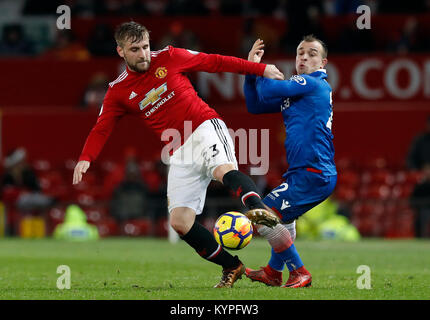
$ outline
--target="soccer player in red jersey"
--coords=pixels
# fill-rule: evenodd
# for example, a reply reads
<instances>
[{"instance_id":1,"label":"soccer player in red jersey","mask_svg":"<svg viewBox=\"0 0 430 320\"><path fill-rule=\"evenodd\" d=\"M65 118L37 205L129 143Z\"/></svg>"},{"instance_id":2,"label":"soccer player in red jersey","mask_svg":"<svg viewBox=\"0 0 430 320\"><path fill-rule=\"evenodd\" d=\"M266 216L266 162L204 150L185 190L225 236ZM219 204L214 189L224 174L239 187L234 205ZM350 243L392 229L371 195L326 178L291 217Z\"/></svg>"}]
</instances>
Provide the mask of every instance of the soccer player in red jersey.
<instances>
[{"instance_id":1,"label":"soccer player in red jersey","mask_svg":"<svg viewBox=\"0 0 430 320\"><path fill-rule=\"evenodd\" d=\"M251 62L238 58L198 52L168 46L158 51L150 51L149 32L144 26L134 22L120 24L115 33L118 54L126 61L126 70L114 81L110 83L98 118L87 139L74 171L73 184L79 183L92 162L96 159L118 120L126 114L131 114L141 119L162 138L164 131L173 129L181 133L181 139L174 141L170 155L167 194L171 226L201 257L223 267L222 279L215 287L232 287L234 282L245 272L245 267L237 256L233 256L218 245L211 232L195 221L195 216L201 213L204 206L207 188L211 180L218 180L235 193L249 210L246 214L253 223L264 224L271 227L279 223L278 217L266 209L251 178L237 170L237 163L234 152L234 146L225 124L215 110L209 107L196 93L189 80L183 73L191 71L220 72L230 72L263 76L274 79L284 79L283 75L275 66ZM187 136L185 122L191 124L191 131Z\"/></svg>"}]
</instances>

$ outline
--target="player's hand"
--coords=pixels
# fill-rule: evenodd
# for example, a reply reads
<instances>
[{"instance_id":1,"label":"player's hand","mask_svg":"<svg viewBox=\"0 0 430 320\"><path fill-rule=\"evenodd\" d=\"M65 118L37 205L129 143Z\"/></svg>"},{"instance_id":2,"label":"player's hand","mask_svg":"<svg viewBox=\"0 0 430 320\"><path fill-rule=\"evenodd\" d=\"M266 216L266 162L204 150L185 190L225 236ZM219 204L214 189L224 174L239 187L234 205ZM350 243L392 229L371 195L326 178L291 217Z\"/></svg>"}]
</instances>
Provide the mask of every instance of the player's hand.
<instances>
[{"instance_id":1,"label":"player's hand","mask_svg":"<svg viewBox=\"0 0 430 320\"><path fill-rule=\"evenodd\" d=\"M271 64L267 64L265 69L264 72L263 76L267 78L278 80L284 80L285 78L282 72L279 71L276 66Z\"/></svg>"},{"instance_id":2,"label":"player's hand","mask_svg":"<svg viewBox=\"0 0 430 320\"><path fill-rule=\"evenodd\" d=\"M264 54L264 49L263 51L264 45L263 40L259 39L257 39L253 45L248 55L248 61L259 63L261 62L261 59Z\"/></svg>"},{"instance_id":3,"label":"player's hand","mask_svg":"<svg viewBox=\"0 0 430 320\"><path fill-rule=\"evenodd\" d=\"M73 179L73 184L75 184L79 183L82 179L82 177L83 173L87 173L86 172L90 166L90 162L88 161L79 161L76 165L74 170Z\"/></svg>"}]
</instances>

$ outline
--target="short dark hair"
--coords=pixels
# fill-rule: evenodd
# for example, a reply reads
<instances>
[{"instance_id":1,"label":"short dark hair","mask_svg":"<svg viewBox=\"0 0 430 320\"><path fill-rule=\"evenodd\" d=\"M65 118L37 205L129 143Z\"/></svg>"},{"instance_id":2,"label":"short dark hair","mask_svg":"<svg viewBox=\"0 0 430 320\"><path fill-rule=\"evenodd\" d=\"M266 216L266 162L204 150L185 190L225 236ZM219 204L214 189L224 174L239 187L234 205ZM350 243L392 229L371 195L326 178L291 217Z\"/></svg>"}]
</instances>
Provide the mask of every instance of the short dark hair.
<instances>
[{"instance_id":1,"label":"short dark hair","mask_svg":"<svg viewBox=\"0 0 430 320\"><path fill-rule=\"evenodd\" d=\"M317 37L312 34L308 34L310 35L305 35L302 40L303 41L308 42L312 42L316 41L320 43L323 49L322 56L323 58L327 58L328 54L328 48L326 44L321 40L317 38Z\"/></svg>"},{"instance_id":2,"label":"short dark hair","mask_svg":"<svg viewBox=\"0 0 430 320\"><path fill-rule=\"evenodd\" d=\"M146 34L149 39L149 33L148 29L144 26L138 23L132 21L123 23L116 28L114 37L118 46L124 47L126 41L130 39L132 43L141 41Z\"/></svg>"}]
</instances>

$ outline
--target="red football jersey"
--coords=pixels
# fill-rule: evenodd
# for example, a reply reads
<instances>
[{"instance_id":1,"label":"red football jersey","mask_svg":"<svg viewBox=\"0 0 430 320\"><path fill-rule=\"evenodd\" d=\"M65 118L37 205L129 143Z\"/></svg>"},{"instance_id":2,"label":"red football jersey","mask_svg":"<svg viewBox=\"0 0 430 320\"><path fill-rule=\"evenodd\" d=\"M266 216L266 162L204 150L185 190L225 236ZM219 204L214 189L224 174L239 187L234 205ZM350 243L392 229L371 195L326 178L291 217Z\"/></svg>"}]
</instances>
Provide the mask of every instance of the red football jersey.
<instances>
[{"instance_id":1,"label":"red football jersey","mask_svg":"<svg viewBox=\"0 0 430 320\"><path fill-rule=\"evenodd\" d=\"M202 123L207 120L220 117L215 110L210 107L199 97L188 79L183 73L191 71L218 72L232 72L242 74L248 74L263 75L266 65L247 61L239 58L214 54L208 54L169 46L161 50L151 52L151 61L149 69L143 73L133 72L127 68L116 80L110 83L97 121L88 136L79 160L92 161L96 159L118 120L126 114L132 114L140 118L160 136L165 129L177 129L182 135L184 130L184 121L192 121L192 132ZM177 145L178 147L185 142L186 137Z\"/></svg>"}]
</instances>

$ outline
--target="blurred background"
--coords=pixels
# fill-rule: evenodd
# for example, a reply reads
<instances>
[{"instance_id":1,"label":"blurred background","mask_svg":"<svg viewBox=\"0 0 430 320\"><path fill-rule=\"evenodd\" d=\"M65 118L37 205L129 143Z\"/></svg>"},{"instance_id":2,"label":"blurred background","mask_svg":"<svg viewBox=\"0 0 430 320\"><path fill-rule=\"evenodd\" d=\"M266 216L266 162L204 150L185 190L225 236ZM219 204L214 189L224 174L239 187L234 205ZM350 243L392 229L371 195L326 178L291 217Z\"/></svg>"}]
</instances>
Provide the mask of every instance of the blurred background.
<instances>
[{"instance_id":1,"label":"blurred background","mask_svg":"<svg viewBox=\"0 0 430 320\"><path fill-rule=\"evenodd\" d=\"M136 119L126 117L119 123L99 157L86 174L83 183L72 186L72 172L86 138L96 120L108 84L124 70L124 63L116 54L113 32L117 24L132 20L144 24L151 32L151 50L159 50L168 44L194 50L246 58L253 42L260 37L266 44L264 62L273 63L288 77L294 73L295 50L303 35L312 33L327 43L329 50L328 79L333 88L334 112L333 130L339 181L333 196L314 212L298 220L298 237L356 240L360 237L406 238L430 237L430 0L401 1L375 0L326 0L322 1L258 0L60 0L0 0L0 159L0 235L32 238L49 237L63 223L67 212L84 226L89 224L101 236L167 236L166 167L160 160L161 142ZM266 194L280 183L282 173L286 171L284 143L285 133L281 115L252 115L247 113L242 91L243 75L196 73L189 76L199 95L220 113L230 129L270 129L270 167L267 176L253 176L261 192ZM210 229L219 214L232 210L242 211L240 203L219 184L211 183L204 214L198 218ZM57 7L66 4L71 10L71 29L57 30ZM371 9L371 29L357 29L357 8L365 4ZM340 225L348 225L358 232L352 236L342 234ZM336 215L337 223L321 226ZM248 173L251 166L241 163L241 169Z\"/></svg>"}]
</instances>

